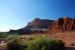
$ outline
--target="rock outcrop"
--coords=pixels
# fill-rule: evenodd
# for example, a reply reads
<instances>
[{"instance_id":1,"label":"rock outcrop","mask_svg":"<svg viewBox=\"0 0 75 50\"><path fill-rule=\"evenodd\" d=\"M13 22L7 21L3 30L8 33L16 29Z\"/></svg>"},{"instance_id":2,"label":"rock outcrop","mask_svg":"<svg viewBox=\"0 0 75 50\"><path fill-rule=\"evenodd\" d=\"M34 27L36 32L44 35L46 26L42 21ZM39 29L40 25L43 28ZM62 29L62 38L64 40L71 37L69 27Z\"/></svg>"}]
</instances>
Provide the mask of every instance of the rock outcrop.
<instances>
[{"instance_id":1,"label":"rock outcrop","mask_svg":"<svg viewBox=\"0 0 75 50\"><path fill-rule=\"evenodd\" d=\"M33 21L29 22L27 26L21 29L23 30L27 29L32 31L33 32L44 32L48 29L50 29L51 31L52 24L54 21L55 20L43 19L35 18Z\"/></svg>"},{"instance_id":2,"label":"rock outcrop","mask_svg":"<svg viewBox=\"0 0 75 50\"><path fill-rule=\"evenodd\" d=\"M12 32L25 33L30 33L28 34L33 33L41 33L49 31L50 32L58 32L71 31L75 30L75 19L73 18L67 17L64 17L60 18L58 20L54 20L44 19L35 18L33 21L29 22L27 26L23 28L16 30L15 31L11 30L8 32Z\"/></svg>"},{"instance_id":3,"label":"rock outcrop","mask_svg":"<svg viewBox=\"0 0 75 50\"><path fill-rule=\"evenodd\" d=\"M55 20L43 19L35 18L33 21L29 22L27 26L25 27L30 29L33 28L50 28L51 30L52 24L54 21Z\"/></svg>"},{"instance_id":4,"label":"rock outcrop","mask_svg":"<svg viewBox=\"0 0 75 50\"><path fill-rule=\"evenodd\" d=\"M27 26L17 30L10 30L9 33L11 33L11 34L15 32L16 33L21 33L19 34L23 33L27 34L36 33L41 33L46 32L47 29L50 29L51 31L52 24L54 21L55 20L43 19L35 18L35 19L27 24Z\"/></svg>"},{"instance_id":5,"label":"rock outcrop","mask_svg":"<svg viewBox=\"0 0 75 50\"><path fill-rule=\"evenodd\" d=\"M53 32L57 32L70 31L75 30L75 19L73 19L68 17L64 17L62 18L57 19L59 20L54 21L52 27L51 31Z\"/></svg>"}]
</instances>

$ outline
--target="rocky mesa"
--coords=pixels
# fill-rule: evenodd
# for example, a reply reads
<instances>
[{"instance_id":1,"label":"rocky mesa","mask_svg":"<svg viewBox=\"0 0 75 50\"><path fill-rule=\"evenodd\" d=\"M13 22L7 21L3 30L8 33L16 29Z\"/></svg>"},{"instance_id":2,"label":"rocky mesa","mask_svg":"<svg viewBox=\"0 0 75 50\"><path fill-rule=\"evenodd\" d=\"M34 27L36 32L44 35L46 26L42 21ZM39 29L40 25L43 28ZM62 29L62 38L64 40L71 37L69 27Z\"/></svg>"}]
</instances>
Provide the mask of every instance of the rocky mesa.
<instances>
[{"instance_id":1,"label":"rocky mesa","mask_svg":"<svg viewBox=\"0 0 75 50\"><path fill-rule=\"evenodd\" d=\"M56 20L54 20L44 19L36 18L32 21L27 24L28 25L23 28L16 30L11 30L8 32L12 32L25 33L40 33L48 31L51 32L59 32L70 31L74 31L75 29L75 18L66 17L62 17Z\"/></svg>"},{"instance_id":2,"label":"rocky mesa","mask_svg":"<svg viewBox=\"0 0 75 50\"><path fill-rule=\"evenodd\" d=\"M60 18L57 20L53 22L51 31L54 32L60 32L67 31L71 31L75 30L75 19L68 17L64 17Z\"/></svg>"}]
</instances>

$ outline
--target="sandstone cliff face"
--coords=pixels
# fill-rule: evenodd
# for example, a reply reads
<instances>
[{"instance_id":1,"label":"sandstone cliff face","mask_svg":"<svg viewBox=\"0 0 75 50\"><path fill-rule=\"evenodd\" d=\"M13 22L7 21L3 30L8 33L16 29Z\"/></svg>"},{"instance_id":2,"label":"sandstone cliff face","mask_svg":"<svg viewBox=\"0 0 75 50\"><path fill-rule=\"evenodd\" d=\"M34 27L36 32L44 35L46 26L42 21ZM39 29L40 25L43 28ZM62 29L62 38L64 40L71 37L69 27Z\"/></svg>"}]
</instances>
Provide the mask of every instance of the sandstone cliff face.
<instances>
[{"instance_id":1,"label":"sandstone cliff face","mask_svg":"<svg viewBox=\"0 0 75 50\"><path fill-rule=\"evenodd\" d=\"M17 30L10 30L9 33L15 33L13 32L18 33L22 34L20 33L25 34L30 34L35 33L33 34L38 33L43 33L47 31L49 28L51 31L52 24L54 21L55 20L43 19L35 18L35 19L27 24L27 26Z\"/></svg>"},{"instance_id":2,"label":"sandstone cliff face","mask_svg":"<svg viewBox=\"0 0 75 50\"><path fill-rule=\"evenodd\" d=\"M25 27L30 29L33 28L40 28L38 29L45 28L50 28L51 30L52 24L54 21L55 20L43 19L35 18L37 19L32 20L34 21L29 22L27 26Z\"/></svg>"},{"instance_id":3,"label":"sandstone cliff face","mask_svg":"<svg viewBox=\"0 0 75 50\"><path fill-rule=\"evenodd\" d=\"M70 31L75 30L75 19L70 18L68 17L63 17L65 18L60 18L56 21L54 21L52 27L51 32L57 32Z\"/></svg>"},{"instance_id":4,"label":"sandstone cliff face","mask_svg":"<svg viewBox=\"0 0 75 50\"><path fill-rule=\"evenodd\" d=\"M43 19L41 19L37 18L30 22L29 22L27 26L16 31L15 29L15 31L11 31L11 30L8 32L12 32L25 33L30 33L28 34L33 33L43 33L41 32L45 33L43 32L47 33L48 31L48 33L52 32L56 32L54 33L58 32L71 31L75 30L75 19L74 19L67 17L63 17L61 18L57 19L59 20L54 21L56 20Z\"/></svg>"},{"instance_id":5,"label":"sandstone cliff face","mask_svg":"<svg viewBox=\"0 0 75 50\"><path fill-rule=\"evenodd\" d=\"M57 19L59 20L53 21L55 20L42 19L37 18L33 20L33 21L28 24L26 28L30 28L28 29L35 28L40 28L41 31L41 28L46 28L48 31L48 28L50 32L59 32L70 31L75 30L75 19L74 19L67 17L63 17L61 18Z\"/></svg>"}]
</instances>

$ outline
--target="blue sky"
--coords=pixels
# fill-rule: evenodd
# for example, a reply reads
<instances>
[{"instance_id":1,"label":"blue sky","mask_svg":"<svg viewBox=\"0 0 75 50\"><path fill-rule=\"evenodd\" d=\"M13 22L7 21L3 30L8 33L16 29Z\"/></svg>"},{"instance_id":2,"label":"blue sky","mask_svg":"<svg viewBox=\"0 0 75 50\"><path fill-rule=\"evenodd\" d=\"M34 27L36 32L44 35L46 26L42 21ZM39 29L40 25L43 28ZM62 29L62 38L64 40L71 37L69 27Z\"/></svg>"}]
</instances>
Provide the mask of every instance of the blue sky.
<instances>
[{"instance_id":1,"label":"blue sky","mask_svg":"<svg viewBox=\"0 0 75 50\"><path fill-rule=\"evenodd\" d=\"M18 29L23 27L27 25L27 23L31 21L35 18L37 17L47 19L57 19L62 16L69 16L74 18L75 16L75 0L0 0L0 31L7 31L11 29Z\"/></svg>"}]
</instances>

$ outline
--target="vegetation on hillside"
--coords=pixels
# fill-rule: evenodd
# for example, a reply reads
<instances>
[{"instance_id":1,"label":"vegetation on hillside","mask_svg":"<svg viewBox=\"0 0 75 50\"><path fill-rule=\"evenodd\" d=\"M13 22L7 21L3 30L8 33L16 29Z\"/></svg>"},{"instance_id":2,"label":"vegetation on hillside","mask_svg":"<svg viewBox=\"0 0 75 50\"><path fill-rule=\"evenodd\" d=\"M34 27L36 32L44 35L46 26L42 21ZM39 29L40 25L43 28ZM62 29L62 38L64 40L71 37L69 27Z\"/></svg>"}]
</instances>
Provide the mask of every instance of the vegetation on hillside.
<instances>
[{"instance_id":1,"label":"vegetation on hillside","mask_svg":"<svg viewBox=\"0 0 75 50\"><path fill-rule=\"evenodd\" d=\"M14 37L14 40L8 43L9 50L63 50L65 48L64 43L60 40L51 39L47 37L42 36L44 37L40 36L31 36L27 37L27 40L25 37L24 39L20 37L19 37L15 39ZM19 40L19 38L20 38L20 39ZM24 40L25 40L25 41L24 42Z\"/></svg>"},{"instance_id":2,"label":"vegetation on hillside","mask_svg":"<svg viewBox=\"0 0 75 50\"><path fill-rule=\"evenodd\" d=\"M0 33L0 38L6 38L7 37L7 33L1 32Z\"/></svg>"}]
</instances>

